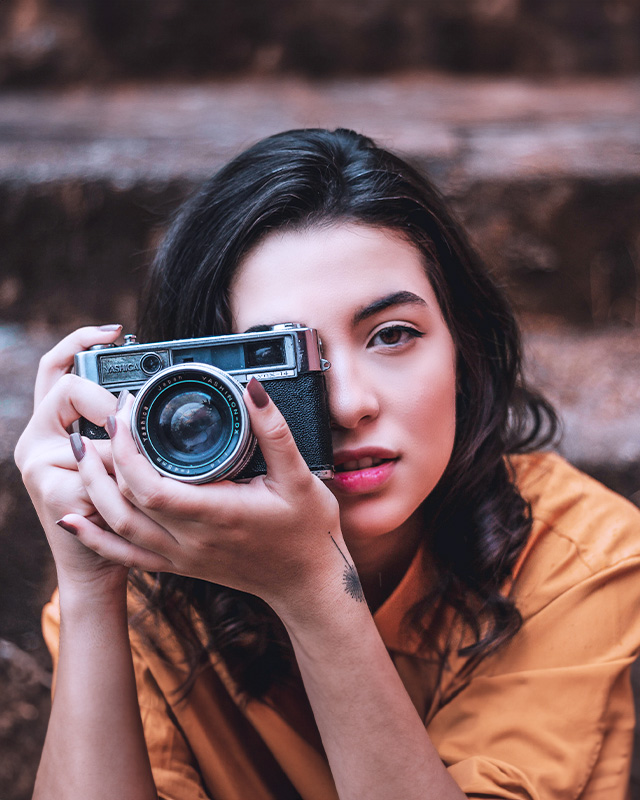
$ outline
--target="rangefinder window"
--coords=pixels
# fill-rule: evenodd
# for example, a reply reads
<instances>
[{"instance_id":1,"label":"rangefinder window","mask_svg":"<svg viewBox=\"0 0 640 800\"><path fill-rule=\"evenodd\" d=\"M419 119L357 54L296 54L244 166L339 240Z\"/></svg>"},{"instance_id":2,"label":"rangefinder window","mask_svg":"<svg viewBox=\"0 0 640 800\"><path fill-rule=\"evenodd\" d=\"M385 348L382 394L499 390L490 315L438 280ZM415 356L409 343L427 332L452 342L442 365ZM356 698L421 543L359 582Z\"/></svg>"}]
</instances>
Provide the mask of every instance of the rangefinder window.
<instances>
[{"instance_id":1,"label":"rangefinder window","mask_svg":"<svg viewBox=\"0 0 640 800\"><path fill-rule=\"evenodd\" d=\"M178 348L174 350L173 359L173 364L192 363L205 363L226 371L244 369L244 353L242 344L234 343L220 343L214 347L202 347Z\"/></svg>"},{"instance_id":2,"label":"rangefinder window","mask_svg":"<svg viewBox=\"0 0 640 800\"><path fill-rule=\"evenodd\" d=\"M282 337L277 339L262 339L245 343L245 360L247 368L258 367L265 367L286 365L286 358L284 340Z\"/></svg>"}]
</instances>

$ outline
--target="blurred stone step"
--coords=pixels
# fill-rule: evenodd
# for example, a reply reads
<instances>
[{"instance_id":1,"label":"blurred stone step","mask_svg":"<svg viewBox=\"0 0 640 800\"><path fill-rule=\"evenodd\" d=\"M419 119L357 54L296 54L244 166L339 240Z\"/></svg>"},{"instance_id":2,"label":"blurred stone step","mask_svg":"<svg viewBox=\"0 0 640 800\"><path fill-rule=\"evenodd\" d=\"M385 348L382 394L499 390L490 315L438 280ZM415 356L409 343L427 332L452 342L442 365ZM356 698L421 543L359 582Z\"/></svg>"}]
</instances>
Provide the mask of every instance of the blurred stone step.
<instances>
[{"instance_id":1,"label":"blurred stone step","mask_svg":"<svg viewBox=\"0 0 640 800\"><path fill-rule=\"evenodd\" d=\"M521 310L565 319L573 323L640 322L640 79L584 80L540 83L522 80L456 79L444 76L418 74L392 78L311 83L299 79L230 81L204 85L126 86L97 90L79 89L56 92L5 92L0 98L0 320L70 325L82 319L119 319L130 325L140 274L169 215L186 193L242 148L264 136L288 128L305 126L350 127L367 133L423 165L456 206L477 243Z\"/></svg>"},{"instance_id":2,"label":"blurred stone step","mask_svg":"<svg viewBox=\"0 0 640 800\"><path fill-rule=\"evenodd\" d=\"M358 73L371 74L400 69L445 69L453 72L546 75L574 73L617 74L637 71L640 66L640 8L635 0L604 2L577 0L498 0L394 0L326 0L301 3L296 0L253 0L249 3L220 0L213 4L196 0L82 0L2 0L0 20L0 83L7 85L34 85L145 76L149 78L206 77L246 71L276 73L293 71L315 77Z\"/></svg>"},{"instance_id":3,"label":"blurred stone step","mask_svg":"<svg viewBox=\"0 0 640 800\"><path fill-rule=\"evenodd\" d=\"M548 398L559 413L564 433L557 449L570 461L640 506L640 328L593 331L533 327L524 333L525 372L531 384Z\"/></svg>"}]
</instances>

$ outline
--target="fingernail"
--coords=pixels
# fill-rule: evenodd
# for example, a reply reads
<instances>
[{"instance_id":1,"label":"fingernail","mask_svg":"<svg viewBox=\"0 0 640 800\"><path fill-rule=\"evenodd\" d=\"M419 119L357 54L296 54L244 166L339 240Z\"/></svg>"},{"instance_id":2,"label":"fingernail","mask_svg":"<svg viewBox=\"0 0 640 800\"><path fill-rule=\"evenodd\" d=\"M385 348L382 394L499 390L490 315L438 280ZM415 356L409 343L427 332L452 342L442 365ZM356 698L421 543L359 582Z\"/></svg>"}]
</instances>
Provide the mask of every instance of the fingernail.
<instances>
[{"instance_id":1,"label":"fingernail","mask_svg":"<svg viewBox=\"0 0 640 800\"><path fill-rule=\"evenodd\" d=\"M127 389L123 389L118 396L116 408L116 413L118 413L123 407L126 401L126 400L130 393Z\"/></svg>"},{"instance_id":2,"label":"fingernail","mask_svg":"<svg viewBox=\"0 0 640 800\"><path fill-rule=\"evenodd\" d=\"M116 418L112 415L107 416L105 427L110 439L113 439L116 433Z\"/></svg>"},{"instance_id":3,"label":"fingernail","mask_svg":"<svg viewBox=\"0 0 640 800\"><path fill-rule=\"evenodd\" d=\"M71 446L74 456L79 463L84 456L86 451L85 445L79 433L71 433L70 440Z\"/></svg>"},{"instance_id":4,"label":"fingernail","mask_svg":"<svg viewBox=\"0 0 640 800\"><path fill-rule=\"evenodd\" d=\"M98 330L107 332L116 331L122 328L122 324L106 324L98 326Z\"/></svg>"},{"instance_id":5,"label":"fingernail","mask_svg":"<svg viewBox=\"0 0 640 800\"><path fill-rule=\"evenodd\" d=\"M78 530L75 526L68 522L63 519L60 519L55 523L60 527L71 534L75 536L78 534Z\"/></svg>"},{"instance_id":6,"label":"fingernail","mask_svg":"<svg viewBox=\"0 0 640 800\"><path fill-rule=\"evenodd\" d=\"M247 385L247 390L254 404L259 408L263 408L267 406L269 402L269 396L258 379L252 378Z\"/></svg>"}]
</instances>

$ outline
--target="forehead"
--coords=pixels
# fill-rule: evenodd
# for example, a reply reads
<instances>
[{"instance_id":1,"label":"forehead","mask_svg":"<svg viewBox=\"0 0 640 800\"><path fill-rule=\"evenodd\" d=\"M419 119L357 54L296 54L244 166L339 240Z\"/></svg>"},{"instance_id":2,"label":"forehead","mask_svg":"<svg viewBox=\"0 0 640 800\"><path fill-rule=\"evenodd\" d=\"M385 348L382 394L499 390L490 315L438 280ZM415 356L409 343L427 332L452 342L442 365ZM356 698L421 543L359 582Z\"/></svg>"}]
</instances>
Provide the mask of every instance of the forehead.
<instances>
[{"instance_id":1,"label":"forehead","mask_svg":"<svg viewBox=\"0 0 640 800\"><path fill-rule=\"evenodd\" d=\"M330 323L345 324L357 310L381 297L401 291L411 292L424 299L429 307L437 309L437 302L426 273L422 255L418 249L395 231L359 224L342 224L270 234L245 257L231 286L231 304L235 331L242 331L254 325L293 321L321 328Z\"/></svg>"}]
</instances>

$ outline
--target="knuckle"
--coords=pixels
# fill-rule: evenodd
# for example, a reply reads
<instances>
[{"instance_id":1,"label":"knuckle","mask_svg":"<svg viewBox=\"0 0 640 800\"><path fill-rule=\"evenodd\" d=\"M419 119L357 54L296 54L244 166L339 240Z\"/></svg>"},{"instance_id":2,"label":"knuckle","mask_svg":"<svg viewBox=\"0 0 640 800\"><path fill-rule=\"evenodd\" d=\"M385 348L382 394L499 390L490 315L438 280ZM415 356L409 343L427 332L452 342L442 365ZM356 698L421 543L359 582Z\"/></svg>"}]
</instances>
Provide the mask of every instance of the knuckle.
<instances>
[{"instance_id":1,"label":"knuckle","mask_svg":"<svg viewBox=\"0 0 640 800\"><path fill-rule=\"evenodd\" d=\"M133 503L136 498L133 492L127 483L119 479L117 480L118 486L121 495L128 501Z\"/></svg>"},{"instance_id":2,"label":"knuckle","mask_svg":"<svg viewBox=\"0 0 640 800\"><path fill-rule=\"evenodd\" d=\"M66 373L59 377L55 385L56 392L65 397L71 396L76 392L78 385L78 381L81 380L78 376L70 373Z\"/></svg>"},{"instance_id":3,"label":"knuckle","mask_svg":"<svg viewBox=\"0 0 640 800\"><path fill-rule=\"evenodd\" d=\"M292 488L297 494L302 493L311 493L314 488L313 475L306 469L302 469L296 471L290 482Z\"/></svg>"},{"instance_id":4,"label":"knuckle","mask_svg":"<svg viewBox=\"0 0 640 800\"><path fill-rule=\"evenodd\" d=\"M72 373L66 373L59 378L59 384L64 387L70 390L80 385L82 380L80 377Z\"/></svg>"},{"instance_id":5,"label":"knuckle","mask_svg":"<svg viewBox=\"0 0 640 800\"><path fill-rule=\"evenodd\" d=\"M14 462L23 475L24 477L25 469L27 468L28 460L27 456L28 450L28 444L25 436L26 430L19 438L14 450Z\"/></svg>"},{"instance_id":6,"label":"knuckle","mask_svg":"<svg viewBox=\"0 0 640 800\"><path fill-rule=\"evenodd\" d=\"M24 484L30 494L36 493L40 495L43 484L54 483L58 495L60 491L60 481L56 479L52 481L47 479L47 474L51 472L52 466L40 452L29 449L20 457L18 467Z\"/></svg>"},{"instance_id":7,"label":"knuckle","mask_svg":"<svg viewBox=\"0 0 640 800\"><path fill-rule=\"evenodd\" d=\"M99 494L101 484L100 477L95 475L93 469L87 469L85 464L81 464L79 470L82 482L87 492L91 495L92 493Z\"/></svg>"},{"instance_id":8,"label":"knuckle","mask_svg":"<svg viewBox=\"0 0 640 800\"><path fill-rule=\"evenodd\" d=\"M29 488L35 485L37 481L37 476L39 471L37 467L38 463L36 459L33 458L21 453L19 457L16 454L16 463L21 474L24 485Z\"/></svg>"},{"instance_id":9,"label":"knuckle","mask_svg":"<svg viewBox=\"0 0 640 800\"><path fill-rule=\"evenodd\" d=\"M58 481L49 479L42 482L39 488L39 494L41 501L46 508L57 508L60 504L61 498L60 487Z\"/></svg>"},{"instance_id":10,"label":"knuckle","mask_svg":"<svg viewBox=\"0 0 640 800\"><path fill-rule=\"evenodd\" d=\"M65 353L61 353L59 346L57 346L43 354L39 361L38 374L45 374L59 370L69 369L73 362L73 355Z\"/></svg>"},{"instance_id":11,"label":"knuckle","mask_svg":"<svg viewBox=\"0 0 640 800\"><path fill-rule=\"evenodd\" d=\"M54 350L49 350L41 356L39 360L38 371L40 372L45 371L49 371L54 365L55 355Z\"/></svg>"},{"instance_id":12,"label":"knuckle","mask_svg":"<svg viewBox=\"0 0 640 800\"><path fill-rule=\"evenodd\" d=\"M234 532L242 529L245 516L243 512L233 508L225 508L220 506L216 509L215 522L215 527L217 531L225 535L228 535ZM211 512L204 508L200 515L202 523L206 525L207 519L211 519Z\"/></svg>"},{"instance_id":13,"label":"knuckle","mask_svg":"<svg viewBox=\"0 0 640 800\"><path fill-rule=\"evenodd\" d=\"M293 438L289 428L285 420L281 417L274 421L269 431L269 437L272 443L277 446L290 446L293 442Z\"/></svg>"},{"instance_id":14,"label":"knuckle","mask_svg":"<svg viewBox=\"0 0 640 800\"><path fill-rule=\"evenodd\" d=\"M151 511L162 512L167 506L167 498L161 487L157 485L154 485L143 490L140 495L139 499L143 506Z\"/></svg>"},{"instance_id":15,"label":"knuckle","mask_svg":"<svg viewBox=\"0 0 640 800\"><path fill-rule=\"evenodd\" d=\"M143 565L144 559L140 555L136 549L129 549L116 560L126 569L147 569L147 567Z\"/></svg>"},{"instance_id":16,"label":"knuckle","mask_svg":"<svg viewBox=\"0 0 640 800\"><path fill-rule=\"evenodd\" d=\"M116 518L111 524L112 530L121 537L129 541L133 540L135 536L135 528L130 518L125 514L123 514Z\"/></svg>"}]
</instances>

